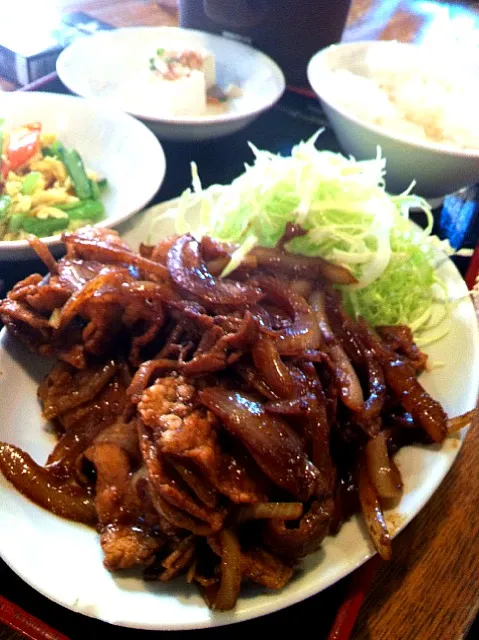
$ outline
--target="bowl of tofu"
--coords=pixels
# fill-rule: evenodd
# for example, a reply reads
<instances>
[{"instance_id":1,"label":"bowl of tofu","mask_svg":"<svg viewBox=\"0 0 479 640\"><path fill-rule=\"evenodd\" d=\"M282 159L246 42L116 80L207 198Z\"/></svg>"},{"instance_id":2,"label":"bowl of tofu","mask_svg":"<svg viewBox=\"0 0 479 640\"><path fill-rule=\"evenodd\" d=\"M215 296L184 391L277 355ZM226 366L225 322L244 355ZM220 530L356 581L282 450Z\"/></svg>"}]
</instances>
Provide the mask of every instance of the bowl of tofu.
<instances>
[{"instance_id":1,"label":"bowl of tofu","mask_svg":"<svg viewBox=\"0 0 479 640\"><path fill-rule=\"evenodd\" d=\"M94 36L77 40L62 52L57 61L57 71L62 81L71 91L85 97L102 99L142 120L162 139L188 141L209 139L234 133L243 128L278 101L285 89L284 75L278 65L265 54L245 44L229 38L200 31L171 27L133 27L98 33Z\"/></svg>"}]
</instances>

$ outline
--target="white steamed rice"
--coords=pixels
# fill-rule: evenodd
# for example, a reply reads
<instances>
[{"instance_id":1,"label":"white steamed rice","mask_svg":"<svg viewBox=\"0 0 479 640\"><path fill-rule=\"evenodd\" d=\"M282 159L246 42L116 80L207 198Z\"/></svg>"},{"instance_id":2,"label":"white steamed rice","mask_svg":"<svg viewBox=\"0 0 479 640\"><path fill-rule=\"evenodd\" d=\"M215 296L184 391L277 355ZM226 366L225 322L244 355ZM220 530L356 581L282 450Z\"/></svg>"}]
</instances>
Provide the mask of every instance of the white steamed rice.
<instances>
[{"instance_id":1,"label":"white steamed rice","mask_svg":"<svg viewBox=\"0 0 479 640\"><path fill-rule=\"evenodd\" d=\"M360 119L382 127L392 133L419 141L426 141L455 146L460 148L479 149L479 87L478 78L463 72L456 62L445 63L431 55L419 54L417 48L398 45L369 52L359 73L341 69L331 71L331 82L330 89L343 107Z\"/></svg>"}]
</instances>

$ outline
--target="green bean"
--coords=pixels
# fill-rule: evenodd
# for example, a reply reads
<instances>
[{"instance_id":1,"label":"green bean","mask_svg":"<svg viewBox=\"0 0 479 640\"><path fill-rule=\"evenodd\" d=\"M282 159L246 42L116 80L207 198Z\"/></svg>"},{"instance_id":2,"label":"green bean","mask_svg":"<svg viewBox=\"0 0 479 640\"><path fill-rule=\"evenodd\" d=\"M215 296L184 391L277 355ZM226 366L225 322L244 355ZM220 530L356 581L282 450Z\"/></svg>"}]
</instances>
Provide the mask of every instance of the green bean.
<instances>
[{"instance_id":1,"label":"green bean","mask_svg":"<svg viewBox=\"0 0 479 640\"><path fill-rule=\"evenodd\" d=\"M84 220L97 221L101 219L105 211L104 206L100 201L94 200L85 200L79 202L55 205L56 208L67 213L71 220Z\"/></svg>"},{"instance_id":2,"label":"green bean","mask_svg":"<svg viewBox=\"0 0 479 640\"><path fill-rule=\"evenodd\" d=\"M52 235L66 228L69 223L69 217L55 218L49 218L41 219L37 217L30 217L23 217L22 227L26 232L31 233L37 236L47 236Z\"/></svg>"},{"instance_id":3,"label":"green bean","mask_svg":"<svg viewBox=\"0 0 479 640\"><path fill-rule=\"evenodd\" d=\"M103 193L108 187L108 182L106 178L101 178L103 179L98 180L97 185L99 188L101 193Z\"/></svg>"},{"instance_id":4,"label":"green bean","mask_svg":"<svg viewBox=\"0 0 479 640\"><path fill-rule=\"evenodd\" d=\"M11 197L5 194L0 196L0 220L4 218L7 214L11 203Z\"/></svg>"},{"instance_id":5,"label":"green bean","mask_svg":"<svg viewBox=\"0 0 479 640\"><path fill-rule=\"evenodd\" d=\"M67 209L66 212L71 220L83 220L93 222L99 221L103 218L105 211L103 204L99 201L95 200L87 200L80 203L75 207Z\"/></svg>"},{"instance_id":6,"label":"green bean","mask_svg":"<svg viewBox=\"0 0 479 640\"><path fill-rule=\"evenodd\" d=\"M48 157L46 156L54 157L60 160L62 160L61 152L64 146L57 140L51 146L43 147L42 152L43 157Z\"/></svg>"},{"instance_id":7,"label":"green bean","mask_svg":"<svg viewBox=\"0 0 479 640\"><path fill-rule=\"evenodd\" d=\"M63 162L71 179L76 194L80 200L85 200L92 197L91 183L88 177L80 154L75 149L69 150L62 149L61 154Z\"/></svg>"},{"instance_id":8,"label":"green bean","mask_svg":"<svg viewBox=\"0 0 479 640\"><path fill-rule=\"evenodd\" d=\"M101 196L101 192L97 182L93 180L90 180L91 192L93 200L100 200Z\"/></svg>"},{"instance_id":9,"label":"green bean","mask_svg":"<svg viewBox=\"0 0 479 640\"><path fill-rule=\"evenodd\" d=\"M22 230L24 220L26 216L20 213L14 213L9 217L8 222L8 232L14 233Z\"/></svg>"}]
</instances>

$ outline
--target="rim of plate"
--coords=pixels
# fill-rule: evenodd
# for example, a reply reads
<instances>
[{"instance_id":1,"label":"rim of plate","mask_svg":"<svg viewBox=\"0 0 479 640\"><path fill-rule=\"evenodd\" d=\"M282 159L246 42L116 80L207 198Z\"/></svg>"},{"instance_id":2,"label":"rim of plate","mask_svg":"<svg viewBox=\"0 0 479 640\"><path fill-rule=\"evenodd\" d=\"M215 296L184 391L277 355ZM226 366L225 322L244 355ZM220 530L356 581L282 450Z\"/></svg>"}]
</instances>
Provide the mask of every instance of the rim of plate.
<instances>
[{"instance_id":1,"label":"rim of plate","mask_svg":"<svg viewBox=\"0 0 479 640\"><path fill-rule=\"evenodd\" d=\"M106 101L110 104L116 104L118 108L123 109L122 101L115 98L107 97L101 98L92 93L83 93L81 88L84 83L69 79L66 69L72 57L76 55L76 50L81 51L93 38L97 40L121 38L125 32L159 31L158 32L174 31L184 34L196 35L209 40L226 42L237 48L239 56L243 52L254 52L271 71L278 85L277 91L273 93L264 103L250 110L243 112L228 112L217 114L207 114L200 116L155 117L151 115L145 115L136 110L130 110L126 112L147 122L159 122L172 125L204 125L238 121L260 113L270 108L280 99L286 88L285 77L280 67L271 57L259 50L247 44L219 35L200 30L169 26L140 26L136 27L124 27L110 31L100 32L88 38L79 38L61 52L57 60L57 72L62 82L77 95Z\"/></svg>"},{"instance_id":2,"label":"rim of plate","mask_svg":"<svg viewBox=\"0 0 479 640\"><path fill-rule=\"evenodd\" d=\"M94 224L93 227L104 227L115 226L127 220L146 206L154 196L163 182L166 172L166 157L162 146L160 142L149 128L133 116L119 109L115 109L98 98L93 98L44 92L11 92L6 100L31 100L67 102L74 102L78 105L82 100L85 106L95 112L102 115L111 120L127 122L129 127L135 127L138 133L144 137L143 143L149 139L151 143L151 150L156 149L158 166L158 173L159 179L156 186L151 185L149 189L132 211L125 211L119 215L109 215L104 219ZM0 240L0 259L2 250L8 251L25 250L30 246L27 240ZM41 237L41 241L49 247L60 244L62 233L49 236ZM0 105L2 99L5 94L0 97Z\"/></svg>"},{"instance_id":3,"label":"rim of plate","mask_svg":"<svg viewBox=\"0 0 479 640\"><path fill-rule=\"evenodd\" d=\"M340 69L349 70L344 66L332 66L327 62L330 55L338 50L359 50L371 48L390 48L394 46L406 47L419 50L422 45L394 40L364 40L362 41L333 44L315 53L309 61L307 67L307 74L308 80L314 92L320 101L326 104L345 118L365 129L383 137L414 148L433 153L464 159L479 160L479 149L472 149L462 148L449 144L430 141L421 141L402 136L387 128L363 120L332 98L328 89L324 92L324 87L321 83L325 73Z\"/></svg>"}]
</instances>

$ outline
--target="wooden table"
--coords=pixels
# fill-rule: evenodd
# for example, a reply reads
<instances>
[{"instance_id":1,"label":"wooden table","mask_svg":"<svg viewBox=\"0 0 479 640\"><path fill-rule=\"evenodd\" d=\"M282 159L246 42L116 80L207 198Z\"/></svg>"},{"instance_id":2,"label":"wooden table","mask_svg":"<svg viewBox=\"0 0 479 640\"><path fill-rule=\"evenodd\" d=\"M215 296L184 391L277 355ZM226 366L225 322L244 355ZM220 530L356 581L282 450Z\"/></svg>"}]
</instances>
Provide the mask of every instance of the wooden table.
<instances>
[{"instance_id":1,"label":"wooden table","mask_svg":"<svg viewBox=\"0 0 479 640\"><path fill-rule=\"evenodd\" d=\"M479 610L479 425L475 424L471 430L456 462L443 483L426 507L393 543L394 554L391 563L381 565L373 585L367 596L352 636L352 640L457 640L465 638ZM445 46L450 42L469 43L473 48L479 41L479 9L475 3L422 2L414 0L353 0L345 39L394 38L406 41L438 41ZM161 8L154 2L135 0L43 0L44 5L50 4L65 10L81 10L117 26L176 24L176 11ZM9 638L10 634L0 626L0 638ZM479 637L478 627L469 640ZM12 89L12 85L4 84L6 90Z\"/></svg>"}]
</instances>

